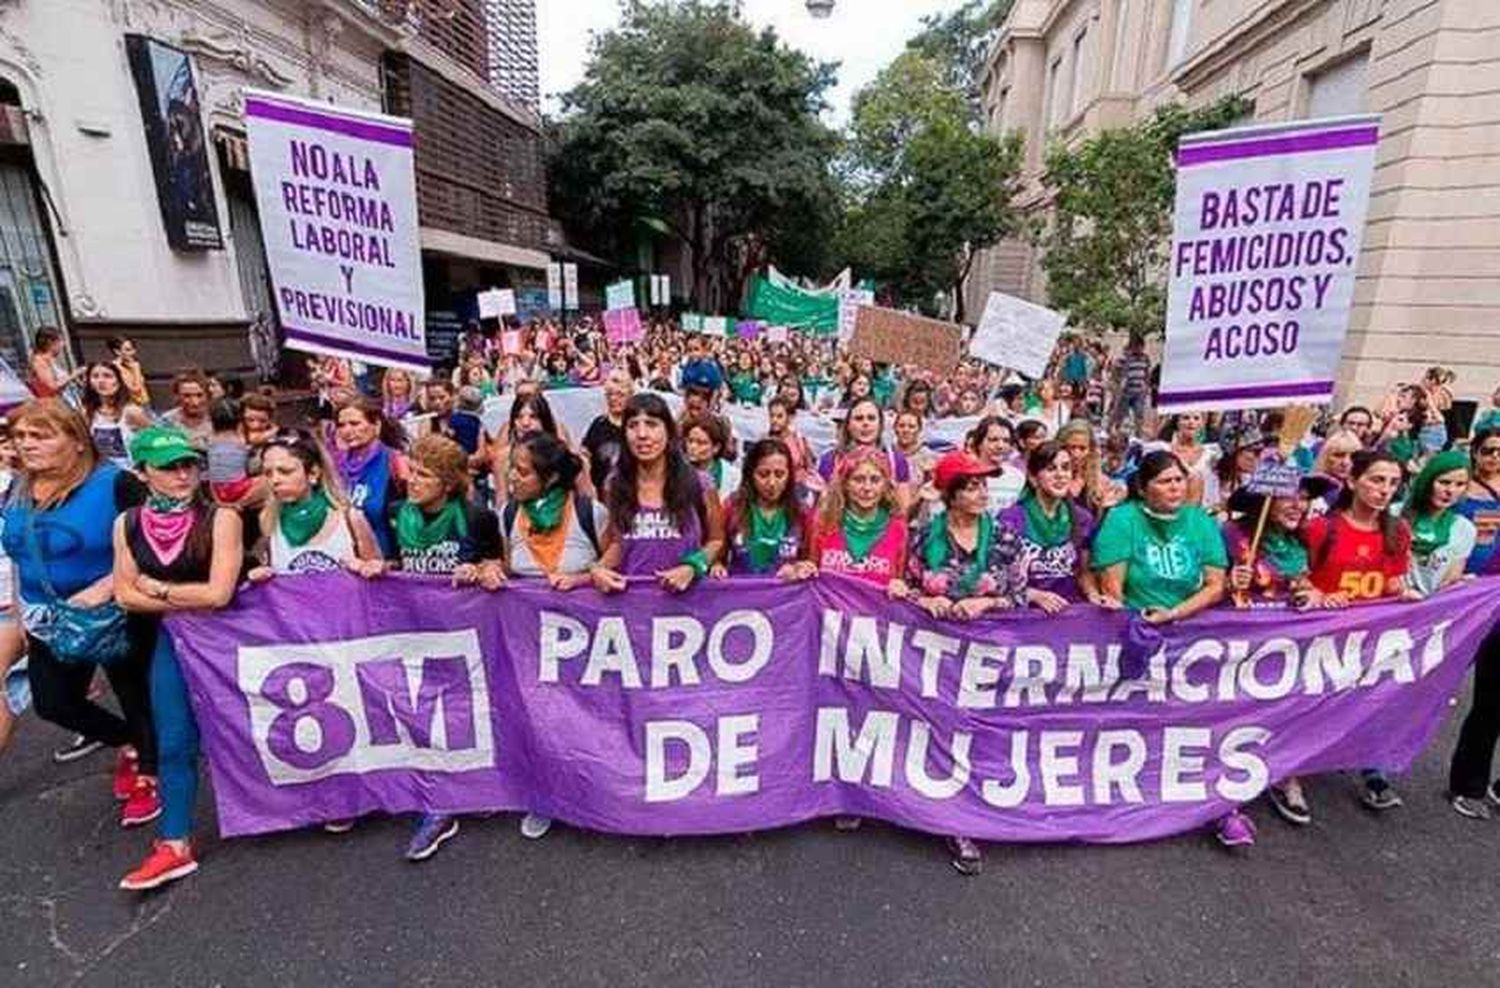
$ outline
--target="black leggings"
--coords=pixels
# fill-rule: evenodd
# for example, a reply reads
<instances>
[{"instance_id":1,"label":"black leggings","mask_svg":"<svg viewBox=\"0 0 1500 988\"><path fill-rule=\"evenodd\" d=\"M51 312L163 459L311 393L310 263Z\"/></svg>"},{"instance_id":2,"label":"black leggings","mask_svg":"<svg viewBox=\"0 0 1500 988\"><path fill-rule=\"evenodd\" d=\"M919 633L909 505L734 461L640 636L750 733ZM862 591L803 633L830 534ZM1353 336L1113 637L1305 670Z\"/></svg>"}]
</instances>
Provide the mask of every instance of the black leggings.
<instances>
[{"instance_id":1,"label":"black leggings","mask_svg":"<svg viewBox=\"0 0 1500 988\"><path fill-rule=\"evenodd\" d=\"M1491 782L1491 765L1496 745L1500 738L1500 626L1496 626L1481 645L1475 666L1473 697L1470 709L1463 723L1450 766L1449 790L1451 795L1482 799Z\"/></svg>"},{"instance_id":2,"label":"black leggings","mask_svg":"<svg viewBox=\"0 0 1500 988\"><path fill-rule=\"evenodd\" d=\"M97 666L91 664L60 661L45 643L28 634L28 670L36 713L42 718L88 738L116 747L129 744L138 752L140 773L155 776L157 771L157 751L149 698L149 647L144 647L143 637L132 628L132 650L127 656L105 667L105 672L120 705L124 717L118 716L86 697Z\"/></svg>"}]
</instances>

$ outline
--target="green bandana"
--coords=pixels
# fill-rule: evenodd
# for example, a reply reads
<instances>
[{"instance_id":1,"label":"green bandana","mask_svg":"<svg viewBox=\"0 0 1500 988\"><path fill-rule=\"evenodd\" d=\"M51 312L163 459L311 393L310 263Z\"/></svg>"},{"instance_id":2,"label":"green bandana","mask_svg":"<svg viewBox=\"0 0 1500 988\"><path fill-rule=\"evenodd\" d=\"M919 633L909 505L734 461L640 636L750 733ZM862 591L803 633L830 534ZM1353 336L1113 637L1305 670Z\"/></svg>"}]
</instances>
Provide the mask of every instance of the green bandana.
<instances>
[{"instance_id":1,"label":"green bandana","mask_svg":"<svg viewBox=\"0 0 1500 988\"><path fill-rule=\"evenodd\" d=\"M750 521L747 548L751 570L757 574L769 572L779 558L781 546L789 528L788 514L784 508L774 507L768 515L758 507L752 506L749 513Z\"/></svg>"},{"instance_id":2,"label":"green bandana","mask_svg":"<svg viewBox=\"0 0 1500 988\"><path fill-rule=\"evenodd\" d=\"M1039 545L1045 548L1060 546L1068 542L1072 534L1072 516L1071 505L1065 500L1058 503L1054 517L1048 518L1033 490L1028 489L1021 501L1026 520L1027 536Z\"/></svg>"},{"instance_id":3,"label":"green bandana","mask_svg":"<svg viewBox=\"0 0 1500 988\"><path fill-rule=\"evenodd\" d=\"M1304 544L1294 534L1268 526L1263 536L1261 544L1261 552L1279 574L1288 579L1294 579L1306 575L1310 569L1309 554Z\"/></svg>"},{"instance_id":4,"label":"green bandana","mask_svg":"<svg viewBox=\"0 0 1500 988\"><path fill-rule=\"evenodd\" d=\"M287 542L295 547L304 545L320 531L326 521L331 504L322 486L315 486L307 497L300 501L281 505L278 514L279 527Z\"/></svg>"},{"instance_id":5,"label":"green bandana","mask_svg":"<svg viewBox=\"0 0 1500 988\"><path fill-rule=\"evenodd\" d=\"M951 589L950 599L961 599L972 594L985 570L993 539L993 521L987 513L978 516L978 535L972 560ZM938 572L945 566L953 554L954 544L948 530L948 512L943 512L933 519L926 541L924 559L928 572Z\"/></svg>"},{"instance_id":6,"label":"green bandana","mask_svg":"<svg viewBox=\"0 0 1500 988\"><path fill-rule=\"evenodd\" d=\"M723 483L725 466L723 459L715 458L710 463L707 472L713 484L714 488L722 494L723 493Z\"/></svg>"},{"instance_id":7,"label":"green bandana","mask_svg":"<svg viewBox=\"0 0 1500 988\"><path fill-rule=\"evenodd\" d=\"M188 510L192 505L194 497L176 498L152 492L147 496L145 507L156 513L161 514L177 513Z\"/></svg>"},{"instance_id":8,"label":"green bandana","mask_svg":"<svg viewBox=\"0 0 1500 988\"><path fill-rule=\"evenodd\" d=\"M862 519L846 508L842 518L842 529L847 549L852 559L857 563L861 562L866 558L876 542L883 536L888 526L890 514L888 508L881 505L871 519Z\"/></svg>"},{"instance_id":9,"label":"green bandana","mask_svg":"<svg viewBox=\"0 0 1500 988\"><path fill-rule=\"evenodd\" d=\"M435 515L429 516L412 501L403 502L397 512L395 520L395 532L400 550L412 552L422 552L444 542L465 537L467 533L466 513L464 505L460 500L449 498Z\"/></svg>"},{"instance_id":10,"label":"green bandana","mask_svg":"<svg viewBox=\"0 0 1500 988\"><path fill-rule=\"evenodd\" d=\"M554 487L540 497L520 502L522 510L525 512L531 532L540 534L554 530L561 522L563 511L568 499L568 490L562 487Z\"/></svg>"}]
</instances>

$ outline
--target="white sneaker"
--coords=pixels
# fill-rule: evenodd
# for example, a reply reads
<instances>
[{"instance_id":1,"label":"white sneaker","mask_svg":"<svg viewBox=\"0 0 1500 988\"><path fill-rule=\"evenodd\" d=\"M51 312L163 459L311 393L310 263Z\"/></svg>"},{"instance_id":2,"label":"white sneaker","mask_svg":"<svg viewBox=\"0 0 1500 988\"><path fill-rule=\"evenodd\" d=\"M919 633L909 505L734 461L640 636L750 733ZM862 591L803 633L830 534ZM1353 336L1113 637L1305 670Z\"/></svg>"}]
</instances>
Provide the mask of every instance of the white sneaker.
<instances>
[{"instance_id":1,"label":"white sneaker","mask_svg":"<svg viewBox=\"0 0 1500 988\"><path fill-rule=\"evenodd\" d=\"M533 813L528 812L520 822L520 833L528 839L536 840L544 837L549 831L553 823L552 819Z\"/></svg>"}]
</instances>

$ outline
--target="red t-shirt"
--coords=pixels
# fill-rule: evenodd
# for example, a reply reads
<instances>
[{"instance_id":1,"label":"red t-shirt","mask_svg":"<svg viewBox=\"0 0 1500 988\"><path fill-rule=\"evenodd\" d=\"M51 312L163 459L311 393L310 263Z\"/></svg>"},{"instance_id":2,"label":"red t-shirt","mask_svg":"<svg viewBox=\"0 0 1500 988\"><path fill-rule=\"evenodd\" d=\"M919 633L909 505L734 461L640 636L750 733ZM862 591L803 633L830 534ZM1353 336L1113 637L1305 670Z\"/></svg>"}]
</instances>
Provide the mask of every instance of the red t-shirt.
<instances>
[{"instance_id":1,"label":"red t-shirt","mask_svg":"<svg viewBox=\"0 0 1500 988\"><path fill-rule=\"evenodd\" d=\"M1311 584L1324 593L1342 593L1352 600L1372 600L1395 594L1394 584L1407 574L1412 534L1406 521L1399 522L1396 553L1387 553L1381 530L1360 530L1340 515L1315 518L1307 522L1303 532L1312 565ZM1332 544L1325 545L1332 532Z\"/></svg>"}]
</instances>

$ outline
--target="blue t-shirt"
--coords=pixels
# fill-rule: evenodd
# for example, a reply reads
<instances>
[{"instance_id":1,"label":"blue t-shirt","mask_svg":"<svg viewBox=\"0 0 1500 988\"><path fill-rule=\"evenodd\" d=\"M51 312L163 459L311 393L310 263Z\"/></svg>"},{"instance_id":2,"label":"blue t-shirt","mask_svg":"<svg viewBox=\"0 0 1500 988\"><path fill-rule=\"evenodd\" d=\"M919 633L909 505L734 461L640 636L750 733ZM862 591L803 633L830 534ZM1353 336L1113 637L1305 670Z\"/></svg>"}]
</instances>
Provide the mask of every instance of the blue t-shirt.
<instances>
[{"instance_id":1,"label":"blue t-shirt","mask_svg":"<svg viewBox=\"0 0 1500 988\"><path fill-rule=\"evenodd\" d=\"M42 565L46 566L45 575L59 596L66 598L106 576L113 568L112 530L115 519L121 512L145 501L144 483L110 463L102 463L58 506L34 513L29 503L14 495L3 511L3 533L0 544L17 566L20 598L31 603L43 603L49 599L43 587ZM34 527L34 543L42 557L39 561L32 552L33 539L28 535L28 523Z\"/></svg>"},{"instance_id":2,"label":"blue t-shirt","mask_svg":"<svg viewBox=\"0 0 1500 988\"><path fill-rule=\"evenodd\" d=\"M1500 498L1480 497L1469 495L1455 505L1455 511L1472 522L1476 529L1476 544L1469 556L1465 571L1472 574L1489 574L1497 571L1493 564L1500 555Z\"/></svg>"}]
</instances>

